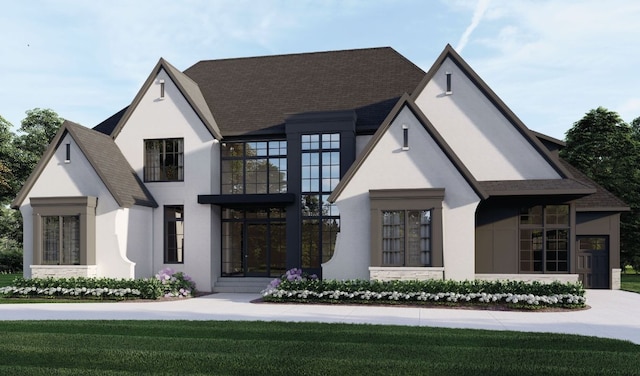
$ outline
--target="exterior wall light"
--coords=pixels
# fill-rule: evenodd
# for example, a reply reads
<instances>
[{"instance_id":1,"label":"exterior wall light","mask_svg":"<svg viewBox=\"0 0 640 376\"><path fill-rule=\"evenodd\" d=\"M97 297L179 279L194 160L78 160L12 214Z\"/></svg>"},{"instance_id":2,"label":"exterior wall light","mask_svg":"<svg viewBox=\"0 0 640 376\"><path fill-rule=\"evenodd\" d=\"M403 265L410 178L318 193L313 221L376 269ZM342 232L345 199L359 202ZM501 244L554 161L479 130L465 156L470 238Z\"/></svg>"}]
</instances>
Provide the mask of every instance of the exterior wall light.
<instances>
[{"instance_id":1,"label":"exterior wall light","mask_svg":"<svg viewBox=\"0 0 640 376\"><path fill-rule=\"evenodd\" d=\"M160 98L164 98L165 94L165 83L164 79L160 79L159 81L160 85Z\"/></svg>"}]
</instances>

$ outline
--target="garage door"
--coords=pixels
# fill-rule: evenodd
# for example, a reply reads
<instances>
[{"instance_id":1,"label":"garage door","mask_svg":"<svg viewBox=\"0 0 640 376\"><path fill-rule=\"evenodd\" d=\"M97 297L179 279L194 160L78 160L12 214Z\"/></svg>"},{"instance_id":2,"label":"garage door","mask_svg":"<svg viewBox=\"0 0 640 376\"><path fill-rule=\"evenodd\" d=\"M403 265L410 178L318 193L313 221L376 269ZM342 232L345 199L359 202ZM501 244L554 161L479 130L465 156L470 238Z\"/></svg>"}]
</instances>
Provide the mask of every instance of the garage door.
<instances>
[{"instance_id":1,"label":"garage door","mask_svg":"<svg viewBox=\"0 0 640 376\"><path fill-rule=\"evenodd\" d=\"M577 272L585 288L590 288L594 289L601 288L609 288L609 282L610 278L608 237L604 236L584 236L577 238Z\"/></svg>"}]
</instances>

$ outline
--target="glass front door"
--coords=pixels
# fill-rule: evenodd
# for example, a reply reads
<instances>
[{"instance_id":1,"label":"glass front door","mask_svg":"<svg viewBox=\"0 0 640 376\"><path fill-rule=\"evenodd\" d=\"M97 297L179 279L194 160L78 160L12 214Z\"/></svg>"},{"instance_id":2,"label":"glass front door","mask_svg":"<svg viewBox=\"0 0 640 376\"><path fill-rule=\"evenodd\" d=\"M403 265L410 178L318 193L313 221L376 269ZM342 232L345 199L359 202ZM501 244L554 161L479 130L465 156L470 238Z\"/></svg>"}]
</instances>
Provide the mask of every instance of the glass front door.
<instances>
[{"instance_id":1,"label":"glass front door","mask_svg":"<svg viewBox=\"0 0 640 376\"><path fill-rule=\"evenodd\" d=\"M222 275L230 277L277 277L284 274L286 266L286 230L284 214L282 209L261 210L245 210L223 209L222 236L223 240L222 249Z\"/></svg>"}]
</instances>

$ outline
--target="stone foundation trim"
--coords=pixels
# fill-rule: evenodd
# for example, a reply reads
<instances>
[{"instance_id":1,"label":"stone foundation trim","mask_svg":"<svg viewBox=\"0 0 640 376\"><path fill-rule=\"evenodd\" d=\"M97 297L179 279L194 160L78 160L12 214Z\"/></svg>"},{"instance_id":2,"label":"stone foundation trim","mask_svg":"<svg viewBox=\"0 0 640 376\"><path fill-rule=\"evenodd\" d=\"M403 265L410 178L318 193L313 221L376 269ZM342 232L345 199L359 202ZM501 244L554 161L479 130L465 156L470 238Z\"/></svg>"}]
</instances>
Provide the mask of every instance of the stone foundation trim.
<instances>
[{"instance_id":1,"label":"stone foundation trim","mask_svg":"<svg viewBox=\"0 0 640 376\"><path fill-rule=\"evenodd\" d=\"M556 281L564 283L569 282L573 283L579 281L579 274L476 274L475 276L476 280L498 281L499 280L503 281L507 280L518 281L531 282L535 281L543 283L550 283Z\"/></svg>"},{"instance_id":2,"label":"stone foundation trim","mask_svg":"<svg viewBox=\"0 0 640 376\"><path fill-rule=\"evenodd\" d=\"M31 265L30 267L32 275L32 278L46 278L50 277L55 278L88 277L97 277L97 265Z\"/></svg>"},{"instance_id":3,"label":"stone foundation trim","mask_svg":"<svg viewBox=\"0 0 640 376\"><path fill-rule=\"evenodd\" d=\"M370 280L388 281L393 280L427 280L431 279L444 280L444 267L369 267Z\"/></svg>"}]
</instances>

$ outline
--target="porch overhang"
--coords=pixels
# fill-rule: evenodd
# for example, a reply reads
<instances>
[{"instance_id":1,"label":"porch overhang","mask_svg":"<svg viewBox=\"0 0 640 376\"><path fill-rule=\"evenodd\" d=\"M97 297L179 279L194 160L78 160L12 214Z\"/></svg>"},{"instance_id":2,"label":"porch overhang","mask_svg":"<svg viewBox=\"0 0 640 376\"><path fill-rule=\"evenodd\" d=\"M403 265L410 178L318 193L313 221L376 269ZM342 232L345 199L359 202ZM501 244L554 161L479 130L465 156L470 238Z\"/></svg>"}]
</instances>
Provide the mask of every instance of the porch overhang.
<instances>
[{"instance_id":1,"label":"porch overhang","mask_svg":"<svg viewBox=\"0 0 640 376\"><path fill-rule=\"evenodd\" d=\"M292 193L281 193L279 194L233 194L211 195L198 195L198 200L196 201L200 204L225 205L288 205L294 203L295 199L295 195Z\"/></svg>"}]
</instances>

